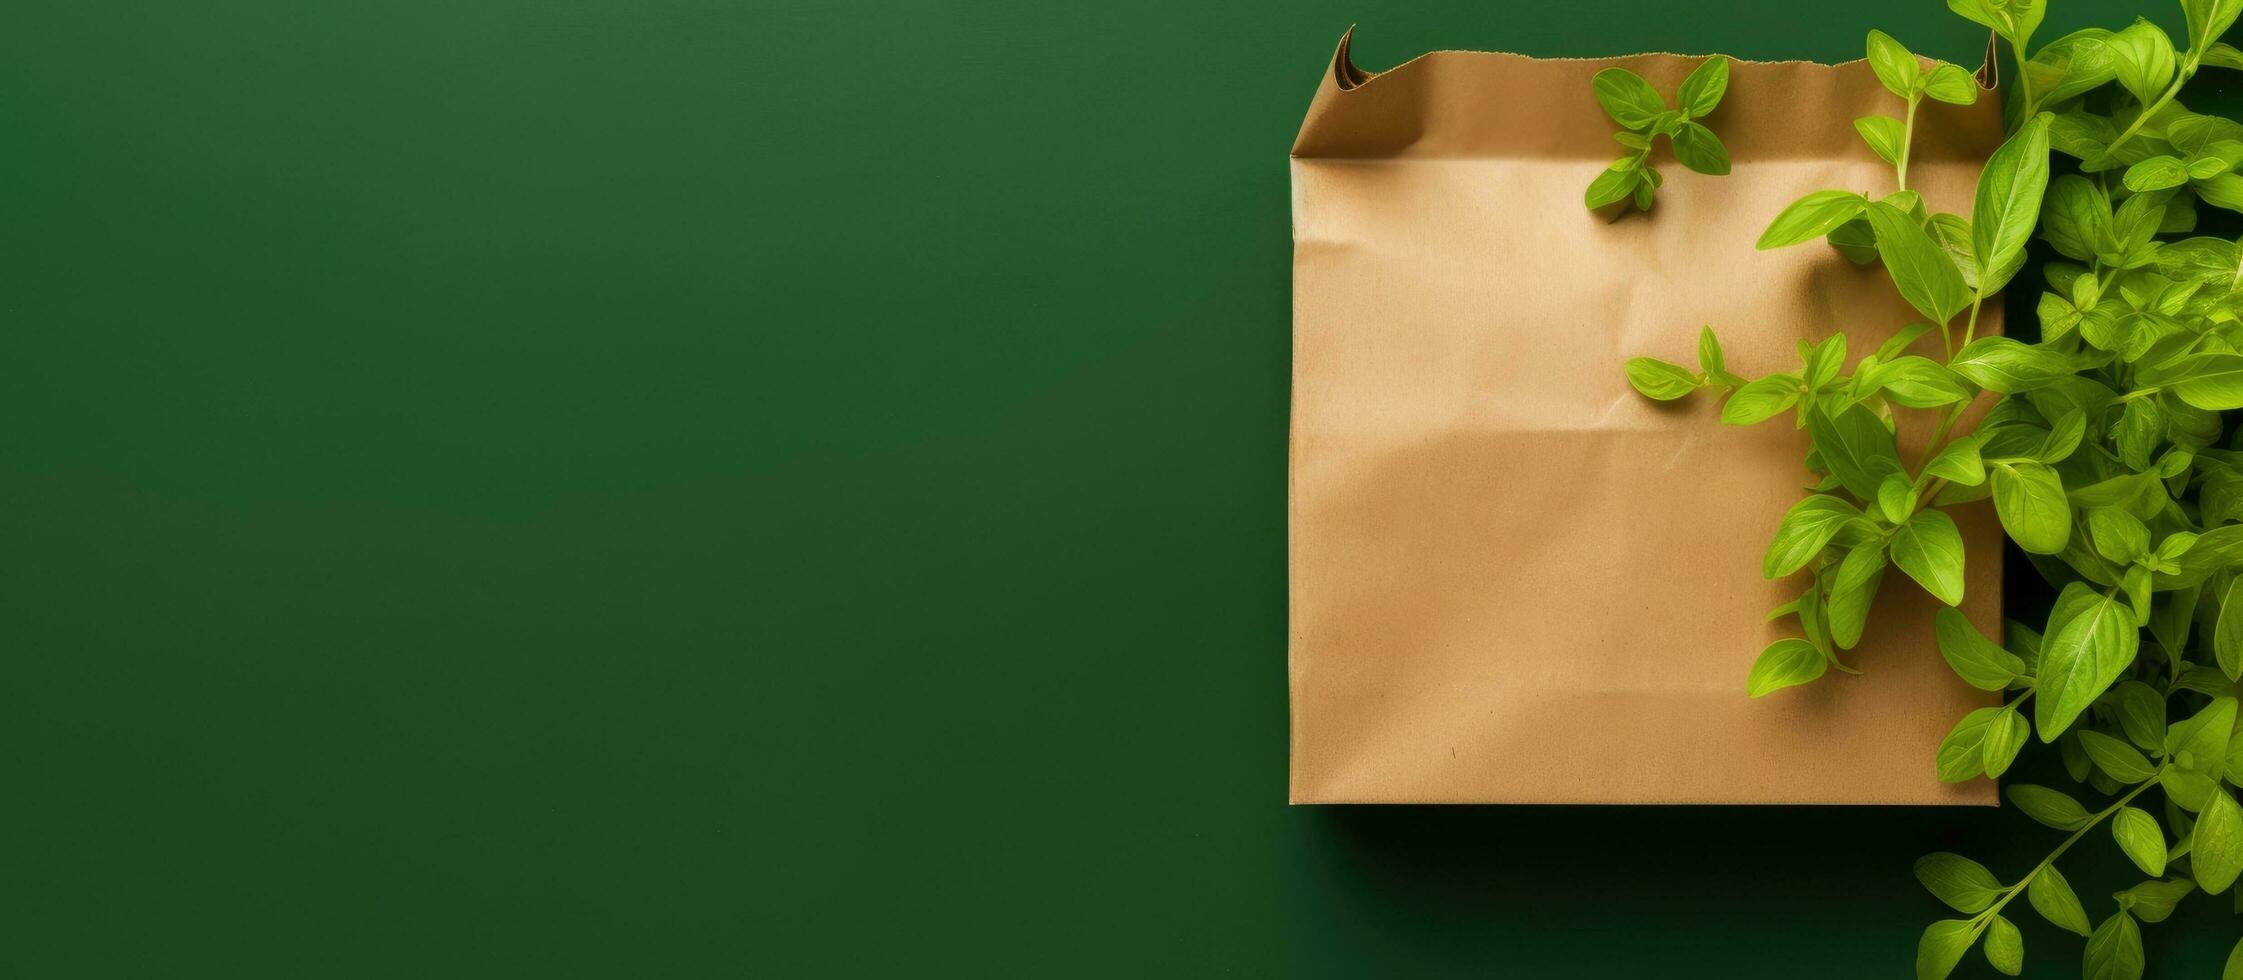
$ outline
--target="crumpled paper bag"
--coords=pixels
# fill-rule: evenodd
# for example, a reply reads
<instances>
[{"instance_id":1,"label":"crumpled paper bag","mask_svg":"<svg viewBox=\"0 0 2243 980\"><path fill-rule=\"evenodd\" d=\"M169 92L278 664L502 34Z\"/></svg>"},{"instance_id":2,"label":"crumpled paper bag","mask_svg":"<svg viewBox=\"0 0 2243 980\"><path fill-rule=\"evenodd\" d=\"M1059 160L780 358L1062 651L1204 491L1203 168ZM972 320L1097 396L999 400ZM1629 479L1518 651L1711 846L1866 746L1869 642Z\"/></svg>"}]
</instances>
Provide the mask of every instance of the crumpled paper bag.
<instances>
[{"instance_id":1,"label":"crumpled paper bag","mask_svg":"<svg viewBox=\"0 0 2243 980\"><path fill-rule=\"evenodd\" d=\"M1797 625L1764 621L1802 582L1762 580L1761 555L1783 512L1804 493L1806 438L1783 418L1752 427L1720 426L1712 397L1659 405L1629 389L1621 365L1638 354L1692 364L1701 324L1720 333L1731 370L1750 377L1797 367L1796 341L1849 332L1855 358L1915 318L1879 269L1856 267L1822 242L1761 253L1753 242L1784 205L1817 188L1888 192L1894 175L1855 135L1852 118L1903 111L1864 64L1734 63L1727 99L1709 121L1736 161L1727 177L1687 172L1663 146L1652 158L1667 179L1652 212L1613 219L1583 209L1582 190L1621 149L1591 92L1591 75L1613 63L1637 71L1668 96L1699 59L1657 53L1605 60L1545 60L1499 53L1434 52L1377 75L1352 66L1344 37L1293 146L1294 335L1289 484L1291 795L1292 802L1733 803L1994 804L1991 781L1948 786L1934 778L1933 751L1951 724L1992 698L1953 678L1934 646L1931 599L1899 573L1888 574L1863 643L1843 658L1863 671L1748 700L1746 672L1761 648ZM1933 209L1967 213L1979 165L2002 138L1997 97L1967 107L1923 103L1909 177ZM1966 615L1998 636L2000 528L1982 502L1956 511L1968 549ZM1903 456L1915 463L1928 432L1904 426ZM1999 330L1999 305L1988 305L1980 331Z\"/></svg>"}]
</instances>

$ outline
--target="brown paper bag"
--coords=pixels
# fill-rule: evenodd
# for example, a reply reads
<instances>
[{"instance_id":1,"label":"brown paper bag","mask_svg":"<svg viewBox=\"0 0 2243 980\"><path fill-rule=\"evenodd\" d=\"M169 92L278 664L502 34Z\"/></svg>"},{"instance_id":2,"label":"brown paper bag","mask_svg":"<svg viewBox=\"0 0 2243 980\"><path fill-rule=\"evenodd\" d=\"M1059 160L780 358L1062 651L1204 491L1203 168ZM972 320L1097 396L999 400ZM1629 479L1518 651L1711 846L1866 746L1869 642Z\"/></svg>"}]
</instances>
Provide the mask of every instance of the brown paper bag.
<instances>
[{"instance_id":1,"label":"brown paper bag","mask_svg":"<svg viewBox=\"0 0 2243 980\"><path fill-rule=\"evenodd\" d=\"M1295 304L1290 463L1291 799L1295 802L1742 803L1995 803L1990 781L1946 786L1934 778L1934 747L1966 711L1996 701L1956 680L1935 650L1931 599L1896 570L1887 575L1863 643L1844 659L1864 672L1748 700L1746 672L1761 648L1797 625L1763 620L1802 585L1761 579L1761 555L1781 516L1808 483L1805 437L1782 419L1753 427L1722 426L1710 397L1662 406L1629 389L1621 365L1638 354L1691 363L1700 326L1711 323L1726 343L1730 369L1750 377L1797 367L1796 341L1848 331L1859 354L1915 318L1878 268L1857 268L1821 242L1761 253L1753 242L1784 205L1817 188L1889 191L1893 176L1852 131L1853 117L1901 111L1865 64L1735 63L1726 101L1708 122L1732 150L1732 175L1691 174L1662 149L1652 157L1667 179L1653 212L1613 219L1584 210L1583 189L1620 150L1591 90L1590 76L1610 63L1632 68L1669 96L1698 59L1654 53L1601 62L1439 51L1375 76L1352 66L1344 38L1292 150ZM1979 164L2002 137L1996 98L1966 108L1924 103L1908 177L1934 209L1968 214ZM1957 511L1969 554L1965 613L1990 635L1999 622L1999 527L1983 502ZM1903 457L1915 462L1929 433L1903 426Z\"/></svg>"}]
</instances>

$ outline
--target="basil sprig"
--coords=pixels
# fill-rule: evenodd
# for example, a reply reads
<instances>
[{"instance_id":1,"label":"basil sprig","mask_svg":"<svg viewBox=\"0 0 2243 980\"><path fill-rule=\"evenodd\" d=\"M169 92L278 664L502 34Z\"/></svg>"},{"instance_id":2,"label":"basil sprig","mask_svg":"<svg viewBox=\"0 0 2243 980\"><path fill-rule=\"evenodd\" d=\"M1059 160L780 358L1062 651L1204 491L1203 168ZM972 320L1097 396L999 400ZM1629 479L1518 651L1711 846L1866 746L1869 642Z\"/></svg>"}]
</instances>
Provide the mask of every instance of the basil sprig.
<instances>
[{"instance_id":1,"label":"basil sprig","mask_svg":"<svg viewBox=\"0 0 2243 980\"><path fill-rule=\"evenodd\" d=\"M1624 129L1613 136L1629 153L1616 160L1590 184L1585 194L1585 205L1592 210L1630 200L1637 209L1649 210L1663 178L1647 163L1656 137L1667 136L1677 160L1690 169L1704 174L1728 174L1731 164L1727 149L1720 139L1698 120L1714 112L1725 94L1729 75L1729 61L1717 55L1704 61L1685 78L1677 93L1677 105L1671 108L1647 81L1632 71L1617 67L1602 69L1591 79L1595 96L1608 115Z\"/></svg>"}]
</instances>

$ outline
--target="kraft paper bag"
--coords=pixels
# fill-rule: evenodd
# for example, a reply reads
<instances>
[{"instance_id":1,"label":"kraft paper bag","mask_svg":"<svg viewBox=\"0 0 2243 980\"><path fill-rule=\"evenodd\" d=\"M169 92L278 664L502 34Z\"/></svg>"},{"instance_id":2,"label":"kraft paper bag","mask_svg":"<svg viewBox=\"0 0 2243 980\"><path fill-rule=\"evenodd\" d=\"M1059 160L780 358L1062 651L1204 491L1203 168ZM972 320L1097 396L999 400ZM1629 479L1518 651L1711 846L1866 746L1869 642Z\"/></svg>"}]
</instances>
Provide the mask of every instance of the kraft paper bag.
<instances>
[{"instance_id":1,"label":"kraft paper bag","mask_svg":"<svg viewBox=\"0 0 2243 980\"><path fill-rule=\"evenodd\" d=\"M1931 624L1936 602L1899 572L1887 574L1864 641L1843 659L1862 671L1748 700L1747 669L1765 644L1798 628L1765 614L1797 596L1803 580L1764 581L1761 556L1782 515L1815 479L1802 466L1808 443L1785 417L1755 427L1721 426L1714 398L1655 404L1629 389L1621 365L1638 354L1693 364L1701 324L1719 332L1731 370L1750 377L1797 368L1796 342L1848 331L1858 356L1915 318L1880 269L1856 267L1822 242L1756 252L1754 241L1784 205L1818 188L1889 192L1894 174L1857 137L1851 119L1902 111L1865 64L1735 63L1726 99L1708 122L1732 151L1734 173L1712 177L1686 171L1663 146L1652 158L1667 179L1653 211L1613 218L1584 209L1583 190L1620 149L1592 93L1591 75L1614 63L1636 71L1669 97L1698 59L1657 53L1609 60L1543 60L1508 54L1438 51L1376 75L1352 66L1344 38L1293 146L1294 347L1289 484L1291 771L1292 802L1994 804L1991 781L1944 785L1934 777L1934 747L1968 710L1998 701L1956 680L1936 650ZM1979 165L2002 138L1998 98L1965 108L1924 102L1908 178L1933 209L1968 214ZM1999 635L2000 529L1985 502L1957 510L1969 557L1964 613L1986 634ZM1903 455L1915 465L1934 420L1902 427ZM1979 328L2000 329L1994 303Z\"/></svg>"}]
</instances>

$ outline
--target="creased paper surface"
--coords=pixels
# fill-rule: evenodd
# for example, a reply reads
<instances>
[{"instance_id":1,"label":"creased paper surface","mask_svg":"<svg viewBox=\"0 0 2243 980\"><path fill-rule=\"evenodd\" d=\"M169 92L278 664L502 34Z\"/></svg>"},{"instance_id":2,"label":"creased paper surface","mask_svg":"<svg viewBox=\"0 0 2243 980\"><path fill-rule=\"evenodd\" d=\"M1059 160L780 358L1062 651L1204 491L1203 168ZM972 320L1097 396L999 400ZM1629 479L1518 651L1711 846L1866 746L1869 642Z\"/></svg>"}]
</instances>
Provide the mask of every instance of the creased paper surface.
<instances>
[{"instance_id":1,"label":"creased paper surface","mask_svg":"<svg viewBox=\"0 0 2243 980\"><path fill-rule=\"evenodd\" d=\"M1852 118L1902 110L1864 64L1734 63L1728 96L1708 123L1730 147L1735 172L1715 178L1686 171L1663 146L1652 158L1666 178L1654 211L1610 221L1581 207L1582 189L1620 150L1589 81L1607 64L1632 68L1669 95L1699 59L1657 54L1597 61L1438 51L1376 76L1353 68L1344 41L1293 147L1294 353L1290 456L1291 799L1295 802L1820 803L1995 803L1990 781L1946 786L1933 776L1934 747L1967 710L1997 701L1955 679L1937 653L1930 622L1937 603L1895 569L1888 572L1863 643L1843 659L1866 671L1748 700L1745 674L1762 646L1797 629L1764 614L1796 596L1804 580L1763 581L1760 556L1784 511L1804 494L1806 437L1781 419L1753 427L1721 426L1711 397L1661 406L1629 389L1621 365L1638 354L1694 365L1698 328L1710 323L1725 342L1730 370L1749 377L1797 368L1796 341L1849 332L1859 355L1915 318L1879 269L1855 267L1821 242L1761 253L1752 243L1784 205L1816 189L1889 190L1893 174L1853 133ZM1997 98L1967 108L1924 102L1908 177L1932 208L1967 215L1979 164L2002 138ZM1998 636L2000 530L1982 502L1955 510L1969 552L1965 612L1985 633ZM1903 455L1914 467L1931 428L1928 416L1903 426ZM1979 319L1981 334L2000 329L1998 302Z\"/></svg>"}]
</instances>

